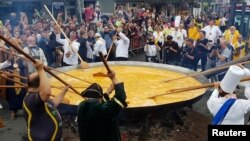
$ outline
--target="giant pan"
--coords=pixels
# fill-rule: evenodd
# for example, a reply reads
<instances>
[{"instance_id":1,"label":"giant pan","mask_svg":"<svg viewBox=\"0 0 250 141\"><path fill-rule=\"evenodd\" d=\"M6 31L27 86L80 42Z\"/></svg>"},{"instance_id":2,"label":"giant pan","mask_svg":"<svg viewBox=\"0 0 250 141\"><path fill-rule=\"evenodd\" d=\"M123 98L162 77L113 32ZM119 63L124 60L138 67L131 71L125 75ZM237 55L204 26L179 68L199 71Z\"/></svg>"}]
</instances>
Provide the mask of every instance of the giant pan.
<instances>
[{"instance_id":1,"label":"giant pan","mask_svg":"<svg viewBox=\"0 0 250 141\"><path fill-rule=\"evenodd\" d=\"M179 73L182 73L179 75L194 73L191 70L180 67L169 65L160 64L152 63L138 62L130 61L128 62L108 62L112 69L116 71L118 77L121 81L125 81L125 89L128 89L128 97L129 107L123 110L122 114L134 115L145 114L155 112L161 110L168 110L175 109L183 107L188 106L199 100L205 92L205 90L202 90L189 93L172 94L168 96L165 96L154 99L152 103L150 99L145 99L144 97L155 95L149 91L153 88L155 88L157 92L155 94L159 94L159 92L163 93L166 91L166 87L173 85L173 88L179 88L187 86L192 86L188 82L195 81L200 85L207 82L207 80L204 76L200 76L195 78L188 78L187 83L185 80L179 80L175 82L171 82L171 84L164 84L163 80L169 79L164 76L168 73L175 73L168 76L174 78L173 76L178 77ZM71 73L77 77L81 77L81 75L88 75L88 78L92 74L91 70L92 71L96 69L105 73L106 71L102 63L91 63L91 68L84 71L77 67L76 66L60 68L60 71ZM60 112L63 114L76 114L77 108L77 104L72 103L70 104L61 104L59 107ZM148 75L152 75L156 74L161 73L159 79L160 80L153 80L141 77L139 76L146 71L151 71L144 74ZM107 79L102 83L106 86L103 87L108 87L109 83L108 78L98 78L93 82L98 82L102 79ZM130 70L122 75L118 74L120 70L115 70L120 67L122 67L121 71L122 70ZM129 74L135 72L137 68L144 68L140 73L133 75ZM72 81L67 83L73 84L77 81L62 76L60 76L65 78L65 80ZM145 90L145 93L136 93L137 89L141 89ZM52 86L56 83L51 78ZM76 75L75 70L79 71L81 73ZM131 84L134 79L137 82L131 85ZM182 100L179 96L183 96L186 97ZM136 102L140 102L142 99L142 103L141 105ZM129 78L129 81L124 80L125 78ZM143 86L149 83L151 85ZM78 89L79 92L84 89ZM140 97L134 98L137 96L141 96L141 100ZM170 99L174 99L172 103ZM76 82L79 83L84 83L82 82Z\"/></svg>"}]
</instances>

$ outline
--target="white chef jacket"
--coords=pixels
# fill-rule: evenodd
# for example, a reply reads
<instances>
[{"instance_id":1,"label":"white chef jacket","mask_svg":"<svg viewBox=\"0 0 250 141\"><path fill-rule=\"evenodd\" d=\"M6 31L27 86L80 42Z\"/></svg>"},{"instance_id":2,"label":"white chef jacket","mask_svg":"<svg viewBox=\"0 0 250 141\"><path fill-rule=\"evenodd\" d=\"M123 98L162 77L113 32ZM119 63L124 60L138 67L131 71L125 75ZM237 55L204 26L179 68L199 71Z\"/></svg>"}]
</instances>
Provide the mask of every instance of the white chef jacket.
<instances>
[{"instance_id":1,"label":"white chef jacket","mask_svg":"<svg viewBox=\"0 0 250 141\"><path fill-rule=\"evenodd\" d=\"M245 99L237 99L233 105L230 108L225 117L221 123L221 125L244 125L244 115L250 111L250 87L246 87L245 94L246 98L247 96L247 100ZM207 102L207 104L208 108L213 115L214 116L215 116L224 103L228 100L228 98L222 97L218 97L219 93L218 89L215 89ZM245 74L249 76L250 74L250 70L244 68Z\"/></svg>"},{"instance_id":2,"label":"white chef jacket","mask_svg":"<svg viewBox=\"0 0 250 141\"><path fill-rule=\"evenodd\" d=\"M222 33L220 29L219 30L218 26L212 26L212 28L209 24L208 26L204 27L202 30L206 32L206 37L207 39L212 41L214 44L216 41L217 37L222 35Z\"/></svg>"},{"instance_id":3,"label":"white chef jacket","mask_svg":"<svg viewBox=\"0 0 250 141\"><path fill-rule=\"evenodd\" d=\"M106 43L104 39L103 38L99 38L94 45L94 49L93 53L94 55L99 57L99 56L98 52L101 51L105 57L105 55L107 55Z\"/></svg>"},{"instance_id":4,"label":"white chef jacket","mask_svg":"<svg viewBox=\"0 0 250 141\"><path fill-rule=\"evenodd\" d=\"M71 46L70 46L68 41L66 40L68 39L62 39L60 38L60 34L59 34L57 35L56 36L56 41L60 43L61 44L63 44L64 55L63 58L63 62L69 65L78 65L78 56L77 54L79 49L80 43L75 40L71 43ZM69 51L71 51L71 54L67 59L66 54ZM73 48L75 49L72 49Z\"/></svg>"},{"instance_id":5,"label":"white chef jacket","mask_svg":"<svg viewBox=\"0 0 250 141\"><path fill-rule=\"evenodd\" d=\"M129 38L127 36L121 32L119 33L118 33L121 39L119 40L114 41L114 43L116 46L116 57L119 57L128 58L128 53L130 42Z\"/></svg>"}]
</instances>

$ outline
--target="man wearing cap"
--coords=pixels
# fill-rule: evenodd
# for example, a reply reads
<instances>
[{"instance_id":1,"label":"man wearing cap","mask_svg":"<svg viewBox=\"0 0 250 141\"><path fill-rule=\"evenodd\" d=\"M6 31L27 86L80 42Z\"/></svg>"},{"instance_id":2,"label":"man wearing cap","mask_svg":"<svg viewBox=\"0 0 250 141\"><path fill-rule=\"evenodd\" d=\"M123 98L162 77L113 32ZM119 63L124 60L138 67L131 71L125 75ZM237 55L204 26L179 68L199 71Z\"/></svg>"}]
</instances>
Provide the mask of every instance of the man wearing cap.
<instances>
[{"instance_id":1,"label":"man wearing cap","mask_svg":"<svg viewBox=\"0 0 250 141\"><path fill-rule=\"evenodd\" d=\"M101 86L95 83L93 84L80 94L87 99L79 104L78 113L78 123L80 139L82 141L120 141L121 139L117 122L117 118L120 111L127 106L126 101L125 103L126 98L126 94L124 90L124 84L118 81L116 77L114 72L108 74L109 78L111 79L112 83L111 87L107 91L104 95ZM110 99L109 96L112 92L115 88L115 93L114 97Z\"/></svg>"},{"instance_id":2,"label":"man wearing cap","mask_svg":"<svg viewBox=\"0 0 250 141\"><path fill-rule=\"evenodd\" d=\"M215 84L215 88L207 103L208 108L215 118L213 119L212 124L219 125L219 124L224 125L234 124L235 125L241 125L245 124L244 119L244 115L250 111L250 98L249 87L246 87L245 94L248 100L244 99L237 99L236 95L234 93L236 87L244 75L250 75L250 70L249 70L245 68L241 65L235 66L237 65L233 65L232 67L231 65L225 76L221 82Z\"/></svg>"},{"instance_id":3,"label":"man wearing cap","mask_svg":"<svg viewBox=\"0 0 250 141\"><path fill-rule=\"evenodd\" d=\"M95 35L96 43L94 45L94 49L93 53L95 57L93 58L95 58L95 62L100 62L101 60L98 53L100 51L102 52L105 57L107 54L106 43L104 39L102 38L100 33L96 33Z\"/></svg>"}]
</instances>

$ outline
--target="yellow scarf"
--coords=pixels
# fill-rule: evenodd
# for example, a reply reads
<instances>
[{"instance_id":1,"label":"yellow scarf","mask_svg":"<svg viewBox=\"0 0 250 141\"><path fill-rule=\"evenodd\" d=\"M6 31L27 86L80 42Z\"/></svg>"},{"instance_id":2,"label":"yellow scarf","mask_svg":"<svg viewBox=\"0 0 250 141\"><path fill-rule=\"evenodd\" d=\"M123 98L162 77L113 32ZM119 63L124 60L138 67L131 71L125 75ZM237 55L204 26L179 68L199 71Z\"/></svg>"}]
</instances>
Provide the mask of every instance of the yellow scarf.
<instances>
[{"instance_id":1,"label":"yellow scarf","mask_svg":"<svg viewBox=\"0 0 250 141\"><path fill-rule=\"evenodd\" d=\"M14 75L18 75L19 77L20 74L18 70L16 69L14 69L13 73ZM20 95L19 94L21 90L21 88L15 88L16 95ZM21 78L15 77L14 76L14 80L18 82L21 82L20 79ZM22 86L20 84L14 83L14 86Z\"/></svg>"}]
</instances>

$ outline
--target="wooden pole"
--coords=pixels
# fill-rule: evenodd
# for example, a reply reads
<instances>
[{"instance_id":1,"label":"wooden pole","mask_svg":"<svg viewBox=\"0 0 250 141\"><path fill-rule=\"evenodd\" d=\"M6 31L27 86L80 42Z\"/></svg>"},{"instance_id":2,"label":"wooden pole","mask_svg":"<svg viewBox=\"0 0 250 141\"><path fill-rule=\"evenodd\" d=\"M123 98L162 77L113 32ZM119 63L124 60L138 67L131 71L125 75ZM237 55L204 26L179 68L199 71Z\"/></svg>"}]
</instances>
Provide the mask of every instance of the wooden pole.
<instances>
[{"instance_id":1,"label":"wooden pole","mask_svg":"<svg viewBox=\"0 0 250 141\"><path fill-rule=\"evenodd\" d=\"M111 70L106 60L101 51L98 52L100 58L102 61L104 65L108 72L109 73L111 73Z\"/></svg>"},{"instance_id":2,"label":"wooden pole","mask_svg":"<svg viewBox=\"0 0 250 141\"><path fill-rule=\"evenodd\" d=\"M19 76L21 75L11 74L14 78L15 77L22 79L27 80L27 77ZM0 71L0 73L4 73L6 71Z\"/></svg>"},{"instance_id":3,"label":"wooden pole","mask_svg":"<svg viewBox=\"0 0 250 141\"><path fill-rule=\"evenodd\" d=\"M13 82L23 86L27 87L27 84L25 84L21 82L15 80L7 77L7 76L0 75L0 77L10 81L14 81Z\"/></svg>"},{"instance_id":4,"label":"wooden pole","mask_svg":"<svg viewBox=\"0 0 250 141\"><path fill-rule=\"evenodd\" d=\"M111 52L113 47L114 42L113 40L108 51L108 53L106 57L106 61L107 61L109 56ZM116 34L114 36L118 35L117 34L117 31Z\"/></svg>"},{"instance_id":5,"label":"wooden pole","mask_svg":"<svg viewBox=\"0 0 250 141\"><path fill-rule=\"evenodd\" d=\"M103 63L108 72L111 72L111 70L108 65L106 60L101 51L97 52L99 53L99 56ZM102 72L96 72L98 73L94 73L93 76L96 77L107 77L107 74L106 74Z\"/></svg>"},{"instance_id":6,"label":"wooden pole","mask_svg":"<svg viewBox=\"0 0 250 141\"><path fill-rule=\"evenodd\" d=\"M87 83L90 84L94 83L87 80L82 79L74 76L66 73L53 68L47 66L47 68L53 71L63 74L76 79Z\"/></svg>"},{"instance_id":7,"label":"wooden pole","mask_svg":"<svg viewBox=\"0 0 250 141\"><path fill-rule=\"evenodd\" d=\"M200 86L195 86L183 88L175 89L170 90L165 93L156 95L149 97L148 98L152 99L157 97L166 95L170 94L183 92L195 90L200 89L214 87L215 85L215 83L207 83L209 84L205 84ZM248 77L244 77L242 80L241 78L241 82L248 81L250 81L250 76L246 76Z\"/></svg>"},{"instance_id":8,"label":"wooden pole","mask_svg":"<svg viewBox=\"0 0 250 141\"><path fill-rule=\"evenodd\" d=\"M67 36L61 28L57 21L56 21L54 17L49 10L45 4L44 6L45 10L46 10L52 19L58 27L63 35L64 35L65 38L68 42L70 44L70 41ZM89 68L89 64L87 62L83 61L83 60L79 54L75 49L73 49L75 48L70 45L71 49L76 53L78 57L81 62L82 69L83 68Z\"/></svg>"},{"instance_id":9,"label":"wooden pole","mask_svg":"<svg viewBox=\"0 0 250 141\"><path fill-rule=\"evenodd\" d=\"M54 68L49 67L47 66L43 66L46 67L50 70L60 73L61 73L68 76L76 79L87 83L92 84L92 82L82 79L79 78L74 76L61 71L57 70ZM17 76L13 74L13 77L14 76L19 77L23 79L28 79L26 77L18 76ZM19 55L20 58L26 61L30 61L31 60L26 60L24 57L20 56ZM10 52L5 50L6 53L10 53ZM13 73L13 71L12 70L8 70L11 71ZM17 55L16 53L15 55Z\"/></svg>"},{"instance_id":10,"label":"wooden pole","mask_svg":"<svg viewBox=\"0 0 250 141\"><path fill-rule=\"evenodd\" d=\"M22 54L27 58L34 63L36 63L35 59L34 59L26 53L21 49L17 47L17 46L1 35L0 34L0 39L4 40L5 42L14 48L21 54ZM67 83L56 75L47 68L44 66L44 70L54 77L58 80L65 85L69 85ZM78 91L71 86L70 89L71 89L78 94L80 94Z\"/></svg>"},{"instance_id":11,"label":"wooden pole","mask_svg":"<svg viewBox=\"0 0 250 141\"><path fill-rule=\"evenodd\" d=\"M232 65L227 65L229 66L226 66L218 68L212 69L202 72L200 72L192 74L178 78L173 79L169 80L166 80L163 82L168 83L169 82L178 80L190 77L193 77L205 74L206 73L210 73L222 70L224 70L230 67ZM242 63L240 64L246 64L250 63L250 61L247 61Z\"/></svg>"},{"instance_id":12,"label":"wooden pole","mask_svg":"<svg viewBox=\"0 0 250 141\"><path fill-rule=\"evenodd\" d=\"M21 86L7 85L0 85L0 88L27 88L27 86Z\"/></svg>"}]
</instances>

